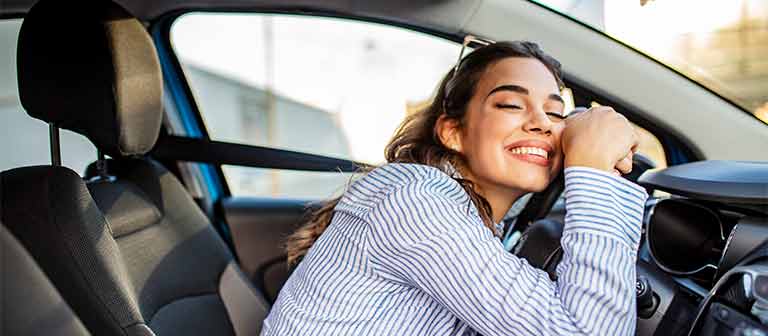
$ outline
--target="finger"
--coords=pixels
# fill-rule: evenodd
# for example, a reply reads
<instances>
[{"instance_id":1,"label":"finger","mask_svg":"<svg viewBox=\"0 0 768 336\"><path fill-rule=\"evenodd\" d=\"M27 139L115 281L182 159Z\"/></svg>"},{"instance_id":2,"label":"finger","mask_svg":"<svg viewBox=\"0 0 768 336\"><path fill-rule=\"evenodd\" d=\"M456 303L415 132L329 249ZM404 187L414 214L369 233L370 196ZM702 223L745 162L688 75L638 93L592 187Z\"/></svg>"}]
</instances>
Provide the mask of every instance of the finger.
<instances>
[{"instance_id":1,"label":"finger","mask_svg":"<svg viewBox=\"0 0 768 336\"><path fill-rule=\"evenodd\" d=\"M587 112L596 113L594 114L601 113L609 113L611 112L616 113L614 109L612 107L606 106L597 106L589 109Z\"/></svg>"},{"instance_id":2,"label":"finger","mask_svg":"<svg viewBox=\"0 0 768 336\"><path fill-rule=\"evenodd\" d=\"M587 112L589 109L585 107L576 107L567 115L569 116L576 115L582 113Z\"/></svg>"},{"instance_id":3,"label":"finger","mask_svg":"<svg viewBox=\"0 0 768 336\"><path fill-rule=\"evenodd\" d=\"M638 130L633 128L633 136L631 149L631 153L633 153L637 152L637 149L640 143L640 140L641 136Z\"/></svg>"},{"instance_id":4,"label":"finger","mask_svg":"<svg viewBox=\"0 0 768 336\"><path fill-rule=\"evenodd\" d=\"M619 176L621 176L621 172L615 169L614 169L612 173L613 175L621 177Z\"/></svg>"},{"instance_id":5,"label":"finger","mask_svg":"<svg viewBox=\"0 0 768 336\"><path fill-rule=\"evenodd\" d=\"M581 119L586 117L589 113L587 113L591 110L586 110L588 111L580 111L576 112L576 111L570 113L565 117L566 124L571 123L575 120Z\"/></svg>"},{"instance_id":6,"label":"finger","mask_svg":"<svg viewBox=\"0 0 768 336\"><path fill-rule=\"evenodd\" d=\"M619 171L623 174L627 174L631 172L632 170L632 155L630 151L630 154L629 154L623 158L616 164L615 169Z\"/></svg>"}]
</instances>

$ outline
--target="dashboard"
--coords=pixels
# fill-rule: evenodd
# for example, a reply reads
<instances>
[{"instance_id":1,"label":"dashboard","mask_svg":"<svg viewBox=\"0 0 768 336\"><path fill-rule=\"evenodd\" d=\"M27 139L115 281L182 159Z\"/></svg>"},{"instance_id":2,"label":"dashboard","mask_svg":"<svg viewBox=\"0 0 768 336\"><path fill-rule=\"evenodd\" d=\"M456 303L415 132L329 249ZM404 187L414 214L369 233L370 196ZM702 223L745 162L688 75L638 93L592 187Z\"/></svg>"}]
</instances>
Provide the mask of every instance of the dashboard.
<instances>
[{"instance_id":1,"label":"dashboard","mask_svg":"<svg viewBox=\"0 0 768 336\"><path fill-rule=\"evenodd\" d=\"M635 181L648 190L651 196L646 203L643 225L643 238L638 252L636 292L637 300L637 335L768 335L768 162L722 161L701 161L667 168L647 170ZM551 278L556 279L556 266L562 257L559 242L563 227L562 218L550 215L532 222L525 230L513 252L548 272Z\"/></svg>"},{"instance_id":2,"label":"dashboard","mask_svg":"<svg viewBox=\"0 0 768 336\"><path fill-rule=\"evenodd\" d=\"M648 201L644 222L644 240L639 254L638 267L638 335L744 335L768 333L768 329L761 321L768 321L768 314L754 309L755 305L760 305L761 298L754 294L757 276L762 274L763 263L768 264L760 254L768 245L768 162L720 161L702 161L644 173L637 182L656 194ZM649 287L652 298L641 297L641 292Z\"/></svg>"}]
</instances>

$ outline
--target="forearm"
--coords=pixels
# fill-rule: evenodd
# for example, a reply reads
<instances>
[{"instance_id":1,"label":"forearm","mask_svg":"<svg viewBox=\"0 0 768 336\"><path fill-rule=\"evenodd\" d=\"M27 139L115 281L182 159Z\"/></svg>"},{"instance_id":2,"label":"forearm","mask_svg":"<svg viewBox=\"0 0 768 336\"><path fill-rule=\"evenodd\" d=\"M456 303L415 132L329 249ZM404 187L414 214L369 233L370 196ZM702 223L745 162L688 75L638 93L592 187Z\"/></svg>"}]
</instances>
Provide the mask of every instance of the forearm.
<instances>
[{"instance_id":1,"label":"forearm","mask_svg":"<svg viewBox=\"0 0 768 336\"><path fill-rule=\"evenodd\" d=\"M586 334L631 335L634 331L636 317L634 288L636 253L640 237L644 201L647 196L642 188L620 178L589 168L574 167L566 170L566 222L561 242L564 254L558 272L557 294L565 312L571 320L575 329Z\"/></svg>"}]
</instances>

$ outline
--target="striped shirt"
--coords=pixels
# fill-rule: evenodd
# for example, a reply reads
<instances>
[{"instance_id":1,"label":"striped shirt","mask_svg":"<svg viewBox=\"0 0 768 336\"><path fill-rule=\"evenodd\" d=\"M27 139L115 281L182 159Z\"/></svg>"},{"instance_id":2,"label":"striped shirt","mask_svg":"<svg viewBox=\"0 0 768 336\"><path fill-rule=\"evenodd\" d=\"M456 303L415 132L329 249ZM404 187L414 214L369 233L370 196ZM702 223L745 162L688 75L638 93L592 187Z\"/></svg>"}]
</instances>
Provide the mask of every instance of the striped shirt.
<instances>
[{"instance_id":1,"label":"striped shirt","mask_svg":"<svg viewBox=\"0 0 768 336\"><path fill-rule=\"evenodd\" d=\"M545 273L505 250L500 241L483 223L468 195L456 181L438 169L418 164L388 164L370 172L350 186L335 209L333 220L287 281L263 326L262 335L497 335L632 335L635 328L635 260L640 236L643 205L647 195L642 188L626 180L592 168L572 167L565 170L566 219L562 238L563 258L557 269L559 280L553 283Z\"/></svg>"}]
</instances>

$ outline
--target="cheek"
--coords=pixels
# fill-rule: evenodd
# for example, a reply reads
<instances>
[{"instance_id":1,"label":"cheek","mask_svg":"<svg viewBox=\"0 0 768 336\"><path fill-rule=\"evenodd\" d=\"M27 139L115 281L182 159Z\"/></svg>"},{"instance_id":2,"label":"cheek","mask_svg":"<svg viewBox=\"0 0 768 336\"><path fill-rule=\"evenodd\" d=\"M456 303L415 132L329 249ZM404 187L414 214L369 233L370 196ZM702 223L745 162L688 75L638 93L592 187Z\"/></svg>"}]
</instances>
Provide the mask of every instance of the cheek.
<instances>
[{"instance_id":1,"label":"cheek","mask_svg":"<svg viewBox=\"0 0 768 336\"><path fill-rule=\"evenodd\" d=\"M484 117L475 118L474 122L468 127L466 135L467 145L465 154L477 164L485 166L489 165L498 164L500 159L499 154L505 140L516 133L520 126L518 121L497 111L484 111Z\"/></svg>"},{"instance_id":2,"label":"cheek","mask_svg":"<svg viewBox=\"0 0 768 336\"><path fill-rule=\"evenodd\" d=\"M554 162L551 171L552 180L563 167L564 155L561 142L561 136L565 128L565 121L561 121L554 124L552 128L552 132L556 145L554 157L553 156Z\"/></svg>"},{"instance_id":3,"label":"cheek","mask_svg":"<svg viewBox=\"0 0 768 336\"><path fill-rule=\"evenodd\" d=\"M565 121L559 121L561 122L554 123L551 129L554 140L555 146L556 146L555 151L555 155L561 157L563 156L562 145L561 141L563 133L565 129Z\"/></svg>"},{"instance_id":4,"label":"cheek","mask_svg":"<svg viewBox=\"0 0 768 336\"><path fill-rule=\"evenodd\" d=\"M502 143L510 137L517 137L522 131L525 116L521 113L512 113L489 109L483 112L482 117L476 118L475 129L474 135L486 142L491 142ZM558 132L562 133L562 129Z\"/></svg>"},{"instance_id":5,"label":"cheek","mask_svg":"<svg viewBox=\"0 0 768 336\"><path fill-rule=\"evenodd\" d=\"M515 176L520 169L507 155L503 144L511 138L520 137L522 122L513 115L501 113L497 111L486 111L486 116L474 119L476 123L467 128L467 145L465 153L470 168L475 176L487 180L502 180Z\"/></svg>"},{"instance_id":6,"label":"cheek","mask_svg":"<svg viewBox=\"0 0 768 336\"><path fill-rule=\"evenodd\" d=\"M563 120L564 121L560 121L553 123L551 130L555 139L559 141L563 132L565 129L565 121Z\"/></svg>"}]
</instances>

